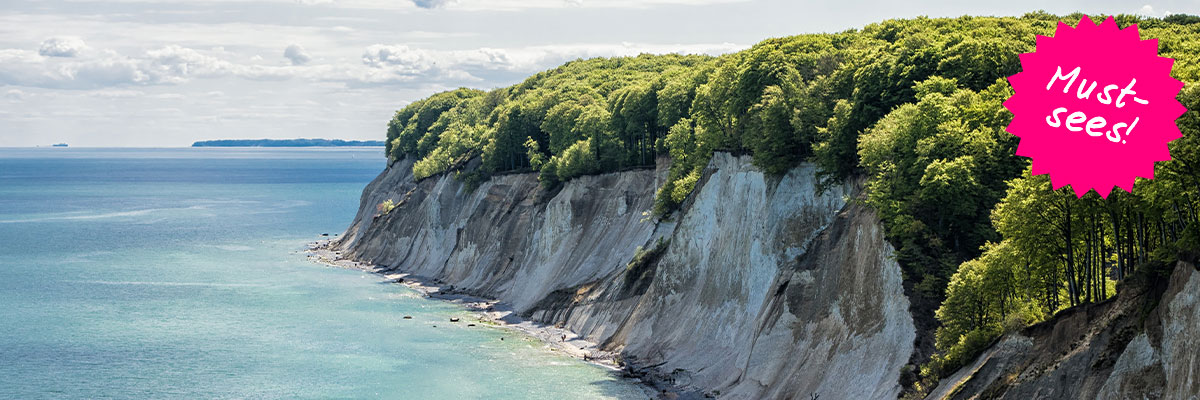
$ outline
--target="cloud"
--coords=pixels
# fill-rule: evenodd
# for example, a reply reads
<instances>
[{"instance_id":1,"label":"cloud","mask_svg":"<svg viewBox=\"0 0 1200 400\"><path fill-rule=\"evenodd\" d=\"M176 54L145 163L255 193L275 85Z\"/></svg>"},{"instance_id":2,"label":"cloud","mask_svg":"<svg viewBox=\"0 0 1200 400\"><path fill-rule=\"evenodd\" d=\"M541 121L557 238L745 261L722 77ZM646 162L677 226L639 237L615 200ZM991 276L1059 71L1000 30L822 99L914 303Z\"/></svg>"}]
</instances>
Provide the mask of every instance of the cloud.
<instances>
[{"instance_id":1,"label":"cloud","mask_svg":"<svg viewBox=\"0 0 1200 400\"><path fill-rule=\"evenodd\" d=\"M457 3L457 0L412 0L413 4L420 8L429 9L443 8L450 5Z\"/></svg>"},{"instance_id":2,"label":"cloud","mask_svg":"<svg viewBox=\"0 0 1200 400\"><path fill-rule=\"evenodd\" d=\"M116 54L109 54L108 56L80 63L61 65L58 69L60 76L54 78L50 86L58 84L65 88L86 88L112 86L125 84L154 83L160 80L152 74L153 70L146 68L137 60L120 56Z\"/></svg>"},{"instance_id":3,"label":"cloud","mask_svg":"<svg viewBox=\"0 0 1200 400\"><path fill-rule=\"evenodd\" d=\"M116 89L103 89L88 93L86 96L110 99L127 98L132 98L146 96L145 92L138 90Z\"/></svg>"},{"instance_id":4,"label":"cloud","mask_svg":"<svg viewBox=\"0 0 1200 400\"><path fill-rule=\"evenodd\" d=\"M146 52L143 66L154 82L178 83L192 76L209 77L223 75L236 69L234 64L216 57L206 55L194 49L182 47L177 45L170 45L159 49Z\"/></svg>"},{"instance_id":5,"label":"cloud","mask_svg":"<svg viewBox=\"0 0 1200 400\"><path fill-rule=\"evenodd\" d=\"M611 44L599 43L583 44L547 45L505 49L483 48L472 50L447 52L444 56L447 63L464 67L494 70L504 70L527 73L548 69L572 60L600 57L612 57L635 56L641 54L665 54L669 53L718 55L740 50L747 46L729 43L709 44L670 44L624 43Z\"/></svg>"},{"instance_id":6,"label":"cloud","mask_svg":"<svg viewBox=\"0 0 1200 400\"><path fill-rule=\"evenodd\" d=\"M531 9L549 9L573 7L644 9L659 6L681 5L686 6L700 6L716 4L745 2L750 0L412 0L413 4L420 8L429 9L438 9L445 8L475 11L492 11L501 10L505 11Z\"/></svg>"},{"instance_id":7,"label":"cloud","mask_svg":"<svg viewBox=\"0 0 1200 400\"><path fill-rule=\"evenodd\" d=\"M417 73L427 71L433 68L435 62L432 55L428 52L420 49L414 49L404 45L392 45L376 44L368 47L361 57L364 65L377 68L391 67L412 73Z\"/></svg>"},{"instance_id":8,"label":"cloud","mask_svg":"<svg viewBox=\"0 0 1200 400\"><path fill-rule=\"evenodd\" d=\"M110 50L91 52L85 56L69 57L46 57L39 54L17 49L0 50L0 83L21 86L67 89L89 89L127 85L175 84L184 82L193 77L213 77L237 74L253 77L257 74L254 68L247 66L240 66L196 50L175 45L170 45L132 57L126 56Z\"/></svg>"},{"instance_id":9,"label":"cloud","mask_svg":"<svg viewBox=\"0 0 1200 400\"><path fill-rule=\"evenodd\" d=\"M298 44L290 44L284 51L283 56L290 60L291 64L297 66L306 64L311 60L311 56L307 53L303 47Z\"/></svg>"},{"instance_id":10,"label":"cloud","mask_svg":"<svg viewBox=\"0 0 1200 400\"><path fill-rule=\"evenodd\" d=\"M5 84L29 86L43 86L45 82L53 80L58 75L57 71L47 68L47 58L36 54L38 53L17 49L0 50L0 84Z\"/></svg>"},{"instance_id":11,"label":"cloud","mask_svg":"<svg viewBox=\"0 0 1200 400\"><path fill-rule=\"evenodd\" d=\"M358 60L343 58L318 64L298 45L288 46L283 55L291 61L290 65L267 65L256 59L249 59L217 49L199 50L178 45L168 45L132 55L125 55L111 50L89 51L74 57L47 57L31 51L18 49L0 50L0 84L61 89L94 89L183 84L195 79L241 79L255 81L273 81L293 80L328 83L336 87L362 87L374 85L406 85L410 87L437 85L452 87L466 85L488 86L510 84L529 74L550 68L575 59L599 57L632 56L644 53L720 54L738 50L745 46L726 43L704 44L599 43L499 48L486 47L466 50L433 50L402 44L376 44L365 47Z\"/></svg>"},{"instance_id":12,"label":"cloud","mask_svg":"<svg viewBox=\"0 0 1200 400\"><path fill-rule=\"evenodd\" d=\"M1146 4L1136 11L1133 14L1151 17L1158 16L1154 9L1150 4Z\"/></svg>"},{"instance_id":13,"label":"cloud","mask_svg":"<svg viewBox=\"0 0 1200 400\"><path fill-rule=\"evenodd\" d=\"M77 38L67 37L53 37L42 42L39 48L38 53L43 56L52 57L74 57L83 51L87 49L87 47L83 40Z\"/></svg>"},{"instance_id":14,"label":"cloud","mask_svg":"<svg viewBox=\"0 0 1200 400\"><path fill-rule=\"evenodd\" d=\"M12 89L5 92L5 97L9 99L15 100L19 100L24 99L25 93L16 89Z\"/></svg>"},{"instance_id":15,"label":"cloud","mask_svg":"<svg viewBox=\"0 0 1200 400\"><path fill-rule=\"evenodd\" d=\"M453 86L467 85L487 81L493 84L508 84L526 75L553 67L575 59L600 57L633 56L644 53L661 54L670 53L693 54L721 54L742 49L746 46L725 43L692 45L619 43L615 44L583 44L536 46L504 49L487 47L468 50L428 50L401 44L376 44L367 47L361 57L362 67L327 65L331 70L320 79L344 82L351 87L366 84L393 84L419 81L426 84L437 83Z\"/></svg>"}]
</instances>

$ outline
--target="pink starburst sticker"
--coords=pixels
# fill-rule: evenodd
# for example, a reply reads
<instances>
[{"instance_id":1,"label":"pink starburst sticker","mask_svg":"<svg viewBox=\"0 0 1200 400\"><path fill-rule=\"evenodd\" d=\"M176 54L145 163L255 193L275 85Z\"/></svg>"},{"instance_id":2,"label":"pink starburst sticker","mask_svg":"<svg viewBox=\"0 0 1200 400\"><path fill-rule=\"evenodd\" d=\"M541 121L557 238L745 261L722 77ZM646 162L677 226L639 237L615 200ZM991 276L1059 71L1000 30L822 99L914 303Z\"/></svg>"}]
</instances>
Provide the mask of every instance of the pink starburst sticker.
<instances>
[{"instance_id":1,"label":"pink starburst sticker","mask_svg":"<svg viewBox=\"0 0 1200 400\"><path fill-rule=\"evenodd\" d=\"M1006 131L1021 138L1016 154L1032 158L1032 175L1049 174L1054 190L1069 184L1079 198L1094 188L1105 199L1115 186L1130 192L1137 177L1153 179L1155 161L1171 160L1167 143L1182 136L1174 121L1187 110L1175 99L1183 83L1169 76L1174 60L1158 56L1157 39L1140 40L1136 24L1121 30L1111 16L1098 26L1085 15L1075 29L1059 21L1054 37L1037 36L1036 52L1019 55L1023 71L1008 78L1015 94L1003 104L1014 116Z\"/></svg>"}]
</instances>

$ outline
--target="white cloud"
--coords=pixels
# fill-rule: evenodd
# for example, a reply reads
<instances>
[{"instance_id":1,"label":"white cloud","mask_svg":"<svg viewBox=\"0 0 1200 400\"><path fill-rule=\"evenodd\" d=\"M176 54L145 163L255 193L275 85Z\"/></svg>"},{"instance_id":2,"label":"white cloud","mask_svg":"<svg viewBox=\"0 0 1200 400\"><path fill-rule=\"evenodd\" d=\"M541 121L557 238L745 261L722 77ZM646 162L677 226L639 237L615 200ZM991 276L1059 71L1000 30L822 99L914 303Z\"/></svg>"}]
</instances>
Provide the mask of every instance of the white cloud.
<instances>
[{"instance_id":1,"label":"white cloud","mask_svg":"<svg viewBox=\"0 0 1200 400\"><path fill-rule=\"evenodd\" d=\"M500 10L515 10L545 8L559 8L583 6L594 8L629 8L642 9L665 5L699 6L724 3L747 2L752 0L406 0L259 0L258 2L278 7L289 6L307 7L312 6L328 9L407 11L418 9ZM136 0L71 0L70 3L139 4L169 5L186 4L192 1ZM246 0L205 0L204 3L219 5L244 3ZM173 10L171 11L156 11L160 13L191 14L202 13L194 10Z\"/></svg>"},{"instance_id":2,"label":"white cloud","mask_svg":"<svg viewBox=\"0 0 1200 400\"><path fill-rule=\"evenodd\" d=\"M43 56L52 57L74 57L83 51L87 49L87 45L80 38L66 37L54 37L45 40L40 45L38 53Z\"/></svg>"},{"instance_id":3,"label":"white cloud","mask_svg":"<svg viewBox=\"0 0 1200 400\"><path fill-rule=\"evenodd\" d=\"M1150 4L1146 4L1134 13L1138 15L1153 17L1158 15Z\"/></svg>"},{"instance_id":4,"label":"white cloud","mask_svg":"<svg viewBox=\"0 0 1200 400\"><path fill-rule=\"evenodd\" d=\"M128 85L174 84L185 82L192 77L213 77L227 75L232 72L245 72L248 77L251 71L215 57L203 54L197 50L171 45L146 52L136 57L129 57L110 50L94 52L85 56L67 58L47 57L21 50L0 50L0 83L22 86L70 89L89 89Z\"/></svg>"},{"instance_id":5,"label":"white cloud","mask_svg":"<svg viewBox=\"0 0 1200 400\"><path fill-rule=\"evenodd\" d=\"M284 49L283 56L290 61L292 65L303 65L307 63L311 60L311 56L307 53L303 47L298 44L291 44Z\"/></svg>"},{"instance_id":6,"label":"white cloud","mask_svg":"<svg viewBox=\"0 0 1200 400\"><path fill-rule=\"evenodd\" d=\"M465 86L487 89L517 83L530 74L576 58L637 54L641 52L724 52L732 46L718 43L725 37L694 39L685 35L664 37L634 29L619 32L621 39L659 38L668 44L598 43L613 37L579 14L622 3L588 0L573 4L568 0L495 1L459 0L443 2L441 10L424 10L405 0L338 0L313 7L286 0L270 10L237 0L226 4L236 12L165 0L154 0L153 7L87 0L48 0L33 9L22 2L0 13L0 111L0 146L68 141L73 145L184 145L212 134L215 125L228 137L258 137L276 131L280 137L329 134L361 139L380 137L379 122L388 119L397 108L435 92ZM508 13L502 21L478 10L531 9L531 13ZM551 17L567 26L540 26L540 20ZM676 45L692 41L719 41L714 45ZM286 54L291 44L301 45L293 54Z\"/></svg>"},{"instance_id":7,"label":"white cloud","mask_svg":"<svg viewBox=\"0 0 1200 400\"><path fill-rule=\"evenodd\" d=\"M157 82L177 83L186 79L190 76L214 76L223 74L235 68L233 64L215 57L203 54L195 49L186 48L176 45L170 45L162 48L146 52L145 67Z\"/></svg>"},{"instance_id":8,"label":"white cloud","mask_svg":"<svg viewBox=\"0 0 1200 400\"><path fill-rule=\"evenodd\" d=\"M508 49L482 48L474 50L446 52L447 63L480 69L505 70L530 73L550 68L569 61L582 58L634 56L645 53L656 54L676 53L681 54L701 54L718 55L743 49L747 46L729 43L711 44L668 44L630 43L608 44L570 44L534 46Z\"/></svg>"},{"instance_id":9,"label":"white cloud","mask_svg":"<svg viewBox=\"0 0 1200 400\"><path fill-rule=\"evenodd\" d=\"M59 71L60 75L53 82L68 88L84 88L101 87L126 84L156 83L157 79L137 60L110 53L104 57L77 63L60 65Z\"/></svg>"},{"instance_id":10,"label":"white cloud","mask_svg":"<svg viewBox=\"0 0 1200 400\"><path fill-rule=\"evenodd\" d=\"M659 6L671 5L698 6L727 3L735 3L746 2L751 0L411 0L417 7L427 9L449 9L479 11L510 11L530 9L547 9L573 7L598 8L621 8L644 9Z\"/></svg>"},{"instance_id":11,"label":"white cloud","mask_svg":"<svg viewBox=\"0 0 1200 400\"><path fill-rule=\"evenodd\" d=\"M53 80L57 72L44 67L46 58L34 52L16 49L0 50L0 84L7 84L23 86L41 86L47 81Z\"/></svg>"},{"instance_id":12,"label":"white cloud","mask_svg":"<svg viewBox=\"0 0 1200 400\"><path fill-rule=\"evenodd\" d=\"M393 67L408 73L417 73L427 71L433 68L435 62L430 53L420 49L414 49L404 45L390 45L376 44L368 47L362 56L363 64L376 68Z\"/></svg>"},{"instance_id":13,"label":"white cloud","mask_svg":"<svg viewBox=\"0 0 1200 400\"><path fill-rule=\"evenodd\" d=\"M86 96L110 99L127 98L132 98L145 96L145 92L139 90L117 89L100 89L102 90L91 91Z\"/></svg>"},{"instance_id":14,"label":"white cloud","mask_svg":"<svg viewBox=\"0 0 1200 400\"><path fill-rule=\"evenodd\" d=\"M376 44L365 47L358 63L343 59L321 64L313 64L309 55L298 45L288 47L283 54L292 64L284 66L258 64L259 58L238 62L239 56L220 49L199 50L178 45L168 45L129 56L110 50L94 51L72 58L50 57L20 49L0 50L0 84L63 89L96 89L127 86L178 85L197 79L233 78L251 80L293 80L337 83L349 86L413 83L427 84L438 83L450 86L478 83L485 80L480 76L502 74L511 80L579 58L630 56L646 53L720 54L738 50L745 46L726 43L716 44L694 44L600 43L497 48L486 47L467 50L432 50L400 44Z\"/></svg>"},{"instance_id":15,"label":"white cloud","mask_svg":"<svg viewBox=\"0 0 1200 400\"><path fill-rule=\"evenodd\" d=\"M458 3L458 0L412 0L412 3L418 7L428 9L443 8Z\"/></svg>"}]
</instances>

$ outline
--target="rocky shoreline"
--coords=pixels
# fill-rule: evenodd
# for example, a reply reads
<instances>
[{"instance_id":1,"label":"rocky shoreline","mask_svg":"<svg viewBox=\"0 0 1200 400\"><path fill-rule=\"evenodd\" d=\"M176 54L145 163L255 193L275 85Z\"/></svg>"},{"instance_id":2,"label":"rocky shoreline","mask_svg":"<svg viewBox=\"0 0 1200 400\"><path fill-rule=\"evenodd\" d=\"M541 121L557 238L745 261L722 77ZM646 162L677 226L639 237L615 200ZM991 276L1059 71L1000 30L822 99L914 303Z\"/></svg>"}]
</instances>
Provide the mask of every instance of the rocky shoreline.
<instances>
[{"instance_id":1,"label":"rocky shoreline","mask_svg":"<svg viewBox=\"0 0 1200 400\"><path fill-rule=\"evenodd\" d=\"M383 266L360 262L343 256L342 252L332 249L333 239L323 239L309 244L303 252L310 261L332 267L358 270L382 276L387 282L405 286L418 292L427 298L449 302L460 306L474 315L474 323L485 324L513 331L539 340L551 350L610 370L619 374L621 378L630 380L642 385L649 397L676 399L704 397L672 385L667 380L653 378L650 367L639 367L622 361L618 353L602 350L598 344L585 339L576 333L560 326L549 325L526 320L518 315L511 305L497 300L482 298L458 291L454 287L438 280L392 270ZM451 321L470 324L470 321Z\"/></svg>"}]
</instances>

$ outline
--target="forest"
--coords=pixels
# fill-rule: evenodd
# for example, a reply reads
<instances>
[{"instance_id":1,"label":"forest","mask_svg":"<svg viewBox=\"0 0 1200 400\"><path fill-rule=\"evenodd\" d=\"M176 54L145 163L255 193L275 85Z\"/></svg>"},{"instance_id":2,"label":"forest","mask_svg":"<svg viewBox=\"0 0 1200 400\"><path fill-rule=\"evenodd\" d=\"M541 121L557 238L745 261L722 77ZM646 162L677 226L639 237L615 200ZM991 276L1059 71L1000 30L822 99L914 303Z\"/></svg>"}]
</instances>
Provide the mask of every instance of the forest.
<instances>
[{"instance_id":1,"label":"forest","mask_svg":"<svg viewBox=\"0 0 1200 400\"><path fill-rule=\"evenodd\" d=\"M578 176L653 166L659 157L670 157L669 179L658 191L654 213L668 219L692 191L714 151L748 154L766 174L779 175L804 162L817 165L823 188L855 177L866 177L865 202L877 210L901 265L916 324L935 339L926 345L935 349L907 384L917 392L969 361L1000 334L1045 320L1064 309L1110 298L1127 278L1179 257L1180 252L1200 250L1200 45L1200 17L1178 14L1159 19L1125 15L1116 18L1122 28L1136 23L1143 38L1159 38L1160 55L1174 59L1173 76L1187 83L1177 99L1189 110L1177 122L1184 136L1169 144L1173 160L1156 164L1154 180L1139 179L1132 193L1117 190L1105 200L1093 192L1078 199L1068 186L1053 191L1047 175L1030 176L1029 159L1014 155L1018 138L1004 131L1012 116L1002 104L1013 92L1005 78L1020 71L1019 54L1033 51L1036 35L1052 35L1059 20L1074 26L1083 14L1059 16L1036 11L1020 17L974 17L890 20L843 32L768 39L744 51L722 56L669 55L579 60L537 74L514 86L485 91L459 88L408 104L388 123L386 149L390 160L413 159L416 179L448 173L471 183L502 172L536 172L548 191ZM474 159L480 168L465 168Z\"/></svg>"}]
</instances>

